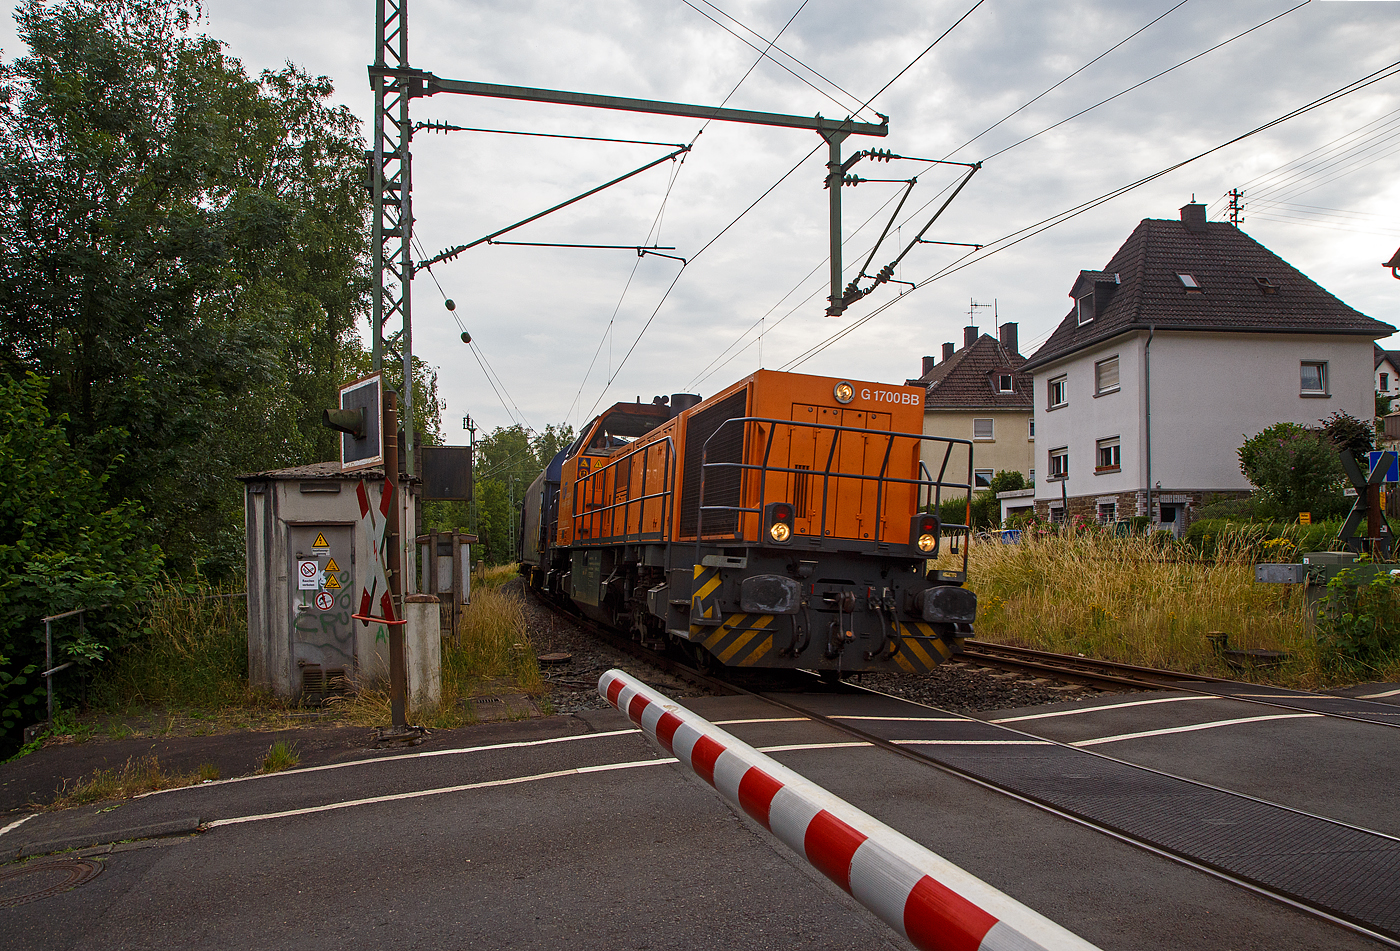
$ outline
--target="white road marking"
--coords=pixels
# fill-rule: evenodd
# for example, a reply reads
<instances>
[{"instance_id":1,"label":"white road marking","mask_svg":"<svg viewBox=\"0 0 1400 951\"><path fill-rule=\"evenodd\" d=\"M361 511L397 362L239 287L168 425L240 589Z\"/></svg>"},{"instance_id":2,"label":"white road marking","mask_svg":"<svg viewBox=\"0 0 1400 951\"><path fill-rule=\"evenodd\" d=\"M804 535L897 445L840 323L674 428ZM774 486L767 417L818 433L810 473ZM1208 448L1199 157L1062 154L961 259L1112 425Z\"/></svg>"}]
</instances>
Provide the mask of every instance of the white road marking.
<instances>
[{"instance_id":1,"label":"white road marking","mask_svg":"<svg viewBox=\"0 0 1400 951\"><path fill-rule=\"evenodd\" d=\"M1104 737L1073 742L1066 744L1075 747L1084 747L1135 739L1211 729L1220 727L1284 719L1321 717L1325 715L1314 713L1295 713L1215 721L1185 726Z\"/></svg>"},{"instance_id":2,"label":"white road marking","mask_svg":"<svg viewBox=\"0 0 1400 951\"><path fill-rule=\"evenodd\" d=\"M775 723L792 722L808 722L810 718L804 717L786 717L784 718L764 718L740 719L713 721L715 725L731 725Z\"/></svg>"},{"instance_id":3,"label":"white road marking","mask_svg":"<svg viewBox=\"0 0 1400 951\"><path fill-rule=\"evenodd\" d=\"M613 731L566 736L530 741L516 741L498 744L443 750L436 750L357 760L281 771L276 773L258 774L202 783L196 786L178 787L139 794L133 799L196 788L206 788L235 783L301 775L313 772L413 759L539 746L589 739L608 738L617 736L642 733L638 728Z\"/></svg>"},{"instance_id":4,"label":"white road marking","mask_svg":"<svg viewBox=\"0 0 1400 951\"><path fill-rule=\"evenodd\" d=\"M33 818L38 814L33 813L11 822L0 829L0 835L7 833Z\"/></svg>"},{"instance_id":5,"label":"white road marking","mask_svg":"<svg viewBox=\"0 0 1400 951\"><path fill-rule=\"evenodd\" d=\"M1036 714L996 719L985 721L992 723L1008 723L1076 715L1129 708L1146 705L1177 702L1220 699L1214 696L1179 696L1163 698L1133 701Z\"/></svg>"},{"instance_id":6,"label":"white road marking","mask_svg":"<svg viewBox=\"0 0 1400 951\"><path fill-rule=\"evenodd\" d=\"M513 785L568 776L589 774L676 763L675 757L577 767L514 778L457 785L332 803L316 806L270 813L211 820L202 824L205 830L231 825L314 814L359 806L406 800L473 790ZM787 745L761 748L762 752L768 753L854 747L867 747L873 745L866 742L848 742Z\"/></svg>"},{"instance_id":7,"label":"white road marking","mask_svg":"<svg viewBox=\"0 0 1400 951\"><path fill-rule=\"evenodd\" d=\"M836 715L830 719L843 720L901 722L965 722L968 718L958 717L914 717L880 716Z\"/></svg>"},{"instance_id":8,"label":"white road marking","mask_svg":"<svg viewBox=\"0 0 1400 951\"><path fill-rule=\"evenodd\" d=\"M898 745L938 745L951 746L980 745L984 746L997 745L1053 745L1049 740L962 740L940 739L901 739L889 741Z\"/></svg>"},{"instance_id":9,"label":"white road marking","mask_svg":"<svg viewBox=\"0 0 1400 951\"><path fill-rule=\"evenodd\" d=\"M1400 689L1393 690L1377 693L1365 695L1359 695L1356 699L1378 699L1387 698L1400 695Z\"/></svg>"}]
</instances>

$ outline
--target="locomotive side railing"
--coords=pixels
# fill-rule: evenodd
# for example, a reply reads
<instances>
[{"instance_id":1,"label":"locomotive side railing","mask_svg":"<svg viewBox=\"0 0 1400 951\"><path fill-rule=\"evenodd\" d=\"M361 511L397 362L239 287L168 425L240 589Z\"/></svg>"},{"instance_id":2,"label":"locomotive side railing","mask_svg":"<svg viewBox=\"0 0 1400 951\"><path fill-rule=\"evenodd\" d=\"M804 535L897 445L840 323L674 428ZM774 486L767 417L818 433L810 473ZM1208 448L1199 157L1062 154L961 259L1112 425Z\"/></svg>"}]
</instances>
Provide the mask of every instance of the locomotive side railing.
<instances>
[{"instance_id":1,"label":"locomotive side railing","mask_svg":"<svg viewBox=\"0 0 1400 951\"><path fill-rule=\"evenodd\" d=\"M609 544L660 540L666 537L674 494L676 455L673 438L669 434L610 461L605 465L575 479L571 515L575 530L574 545ZM611 471L614 479L612 504L594 506L589 503L589 496L596 485L607 491L608 480L605 474ZM646 492L650 460L654 453L658 455L663 477L661 491ZM642 532L648 505L651 501L660 505L659 529L654 532ZM600 534L605 516L621 510L623 533ZM628 464L624 498L618 502L616 478L622 463ZM640 482L642 494L634 498L632 494L632 471L640 456ZM635 506L637 510L637 532L628 532L631 510ZM613 529L618 524L614 516Z\"/></svg>"},{"instance_id":2,"label":"locomotive side railing","mask_svg":"<svg viewBox=\"0 0 1400 951\"><path fill-rule=\"evenodd\" d=\"M740 514L752 514L761 516L768 501L768 475L780 473L793 477L820 476L822 488L819 534L810 537L826 537L832 486L844 480L876 483L876 494L873 542L888 541L881 538L887 485L915 485L917 511L939 511L945 489L963 491L970 502L973 486L972 442L966 439L761 417L735 417L723 422L707 440L702 451L696 542L698 564L702 541L731 540L748 541ZM770 458L779 427L787 427L790 446L792 432L799 428L833 433L824 470L772 465ZM747 438L750 424L768 428L761 462L709 462L709 444L726 426L741 425ZM712 469L732 469L744 473L757 473L758 497L756 506L705 504L705 475ZM885 447L878 473L832 471L837 458L842 435L847 433L867 438L885 438ZM919 446L918 479L890 475L888 470L896 439L914 441ZM735 514L738 528L733 534L705 536L704 521L706 512ZM953 451L956 446L967 446L967 482L951 482L947 478ZM926 443L942 444L944 449L937 479L933 479L922 457L922 446ZM955 534L971 532L968 523L945 523L941 525L945 532ZM744 479L740 477L740 504L743 500ZM749 440L744 438L745 451L741 459L746 458Z\"/></svg>"}]
</instances>

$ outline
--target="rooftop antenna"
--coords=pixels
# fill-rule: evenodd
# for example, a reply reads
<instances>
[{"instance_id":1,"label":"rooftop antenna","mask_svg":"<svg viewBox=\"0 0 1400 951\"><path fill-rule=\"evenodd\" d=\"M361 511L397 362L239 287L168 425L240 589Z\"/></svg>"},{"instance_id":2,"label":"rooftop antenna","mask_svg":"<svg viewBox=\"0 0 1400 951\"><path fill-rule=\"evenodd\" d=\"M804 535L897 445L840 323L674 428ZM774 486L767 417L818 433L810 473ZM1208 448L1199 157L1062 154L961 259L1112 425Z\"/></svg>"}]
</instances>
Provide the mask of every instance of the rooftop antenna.
<instances>
[{"instance_id":1,"label":"rooftop antenna","mask_svg":"<svg viewBox=\"0 0 1400 951\"><path fill-rule=\"evenodd\" d=\"M977 309L992 309L994 313L994 322L996 318L996 299L991 303L976 302L973 298L969 298L969 324L975 324L976 320L976 313Z\"/></svg>"}]
</instances>

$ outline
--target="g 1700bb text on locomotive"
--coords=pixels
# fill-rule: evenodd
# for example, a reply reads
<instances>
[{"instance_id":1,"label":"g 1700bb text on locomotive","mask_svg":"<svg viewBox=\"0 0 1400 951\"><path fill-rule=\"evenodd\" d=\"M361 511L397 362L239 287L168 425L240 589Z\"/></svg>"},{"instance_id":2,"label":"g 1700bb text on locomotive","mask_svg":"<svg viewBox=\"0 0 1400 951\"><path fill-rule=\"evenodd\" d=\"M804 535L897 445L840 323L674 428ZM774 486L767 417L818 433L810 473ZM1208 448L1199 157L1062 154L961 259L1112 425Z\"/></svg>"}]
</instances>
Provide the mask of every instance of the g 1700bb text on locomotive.
<instances>
[{"instance_id":1,"label":"g 1700bb text on locomotive","mask_svg":"<svg viewBox=\"0 0 1400 951\"><path fill-rule=\"evenodd\" d=\"M960 524L940 523L941 502L971 497L971 442L923 434L922 389L764 370L755 373L704 401L687 393L649 403L618 403L590 422L573 445L558 454L529 487L522 516L521 564L531 586L653 646L679 646L703 667L791 667L825 672L926 671L959 651L972 629L977 599L965 588L967 517ZM962 541L961 559L935 561L943 545L955 550Z\"/></svg>"}]
</instances>

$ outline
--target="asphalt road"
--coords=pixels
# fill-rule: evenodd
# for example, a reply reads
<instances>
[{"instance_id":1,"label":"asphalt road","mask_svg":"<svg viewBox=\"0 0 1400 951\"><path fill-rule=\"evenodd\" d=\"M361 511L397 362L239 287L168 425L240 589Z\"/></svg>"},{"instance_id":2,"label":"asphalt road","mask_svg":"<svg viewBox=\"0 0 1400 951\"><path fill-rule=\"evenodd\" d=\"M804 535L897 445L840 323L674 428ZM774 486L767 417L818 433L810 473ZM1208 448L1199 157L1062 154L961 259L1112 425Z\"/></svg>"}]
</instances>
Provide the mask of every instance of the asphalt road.
<instances>
[{"instance_id":1,"label":"asphalt road","mask_svg":"<svg viewBox=\"0 0 1400 951\"><path fill-rule=\"evenodd\" d=\"M0 911L0 948L566 948L575 945L630 949L908 948L876 919L638 734L622 715L607 711L454 732L454 748L366 758L343 757L322 767L162 793L118 805L41 814L0 835L0 850L79 836L98 842L161 824L201 821L206 831L97 855L103 872L73 890ZM811 721L792 722L752 698L704 698L688 702L699 713L725 726L753 746L803 746L773 754L785 764L1105 949L1347 949L1379 946L1311 916L909 759L867 746ZM1395 834L1396 730L1309 717L1222 725L1099 744L1095 751ZM1227 700L1127 706L1120 696L1095 712L1014 722L1014 727L1073 743L1249 717ZM996 718L1061 712L1042 706ZM0 889L0 899L18 893L13 881Z\"/></svg>"}]
</instances>

